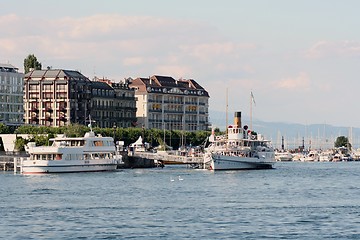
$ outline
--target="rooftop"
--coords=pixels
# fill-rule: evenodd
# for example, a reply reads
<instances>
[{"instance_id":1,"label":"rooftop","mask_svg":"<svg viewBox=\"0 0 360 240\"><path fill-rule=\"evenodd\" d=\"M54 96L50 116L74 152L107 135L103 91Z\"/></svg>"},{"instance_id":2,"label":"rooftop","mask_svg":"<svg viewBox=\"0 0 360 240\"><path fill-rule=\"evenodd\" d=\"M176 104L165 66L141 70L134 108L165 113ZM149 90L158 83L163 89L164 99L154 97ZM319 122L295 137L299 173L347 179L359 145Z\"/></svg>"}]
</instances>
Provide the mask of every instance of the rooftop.
<instances>
[{"instance_id":1,"label":"rooftop","mask_svg":"<svg viewBox=\"0 0 360 240\"><path fill-rule=\"evenodd\" d=\"M0 63L0 72L18 72L18 68L10 64L6 64Z\"/></svg>"},{"instance_id":2,"label":"rooftop","mask_svg":"<svg viewBox=\"0 0 360 240\"><path fill-rule=\"evenodd\" d=\"M50 70L34 70L29 72L25 74L25 78L30 78L35 79L33 78L46 79L63 79L67 78L77 80L86 80L90 81L90 80L79 72L74 70L53 69L52 69L48 69Z\"/></svg>"}]
</instances>

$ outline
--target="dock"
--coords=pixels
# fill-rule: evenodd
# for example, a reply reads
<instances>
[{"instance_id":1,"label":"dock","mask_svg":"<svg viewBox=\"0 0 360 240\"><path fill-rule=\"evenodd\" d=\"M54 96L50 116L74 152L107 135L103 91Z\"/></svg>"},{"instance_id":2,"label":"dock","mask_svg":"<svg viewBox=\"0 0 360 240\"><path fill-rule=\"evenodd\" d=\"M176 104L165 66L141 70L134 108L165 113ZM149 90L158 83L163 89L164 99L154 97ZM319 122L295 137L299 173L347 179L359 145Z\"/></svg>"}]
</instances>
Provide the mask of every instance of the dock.
<instances>
[{"instance_id":1,"label":"dock","mask_svg":"<svg viewBox=\"0 0 360 240\"><path fill-rule=\"evenodd\" d=\"M14 173L19 173L21 170L21 162L23 157L16 156L12 155L6 156L1 155L0 158L0 171L14 171Z\"/></svg>"},{"instance_id":2,"label":"dock","mask_svg":"<svg viewBox=\"0 0 360 240\"><path fill-rule=\"evenodd\" d=\"M146 159L164 163L165 164L182 164L195 165L202 164L203 162L203 157L201 156L185 156L177 155L162 153L156 152L158 153L146 152L134 152L132 155L133 157L138 158Z\"/></svg>"}]
</instances>

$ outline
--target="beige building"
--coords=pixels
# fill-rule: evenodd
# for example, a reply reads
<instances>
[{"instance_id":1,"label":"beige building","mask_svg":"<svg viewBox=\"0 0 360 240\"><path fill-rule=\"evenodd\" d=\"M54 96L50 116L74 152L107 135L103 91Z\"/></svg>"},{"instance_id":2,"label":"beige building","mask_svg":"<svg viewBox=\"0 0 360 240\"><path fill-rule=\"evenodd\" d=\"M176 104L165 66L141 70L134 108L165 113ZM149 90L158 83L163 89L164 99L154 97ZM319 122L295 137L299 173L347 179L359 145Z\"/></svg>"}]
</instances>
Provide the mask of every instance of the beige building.
<instances>
[{"instance_id":1,"label":"beige building","mask_svg":"<svg viewBox=\"0 0 360 240\"><path fill-rule=\"evenodd\" d=\"M139 78L132 80L130 87L135 88L135 96L137 99L137 124L146 128L154 128L170 130L182 130L187 131L208 130L209 122L209 115L208 111L209 105L209 93L195 81L191 79L187 80L175 80L174 78L167 76L157 76L155 75L148 78Z\"/></svg>"},{"instance_id":2,"label":"beige building","mask_svg":"<svg viewBox=\"0 0 360 240\"><path fill-rule=\"evenodd\" d=\"M9 125L19 125L23 124L23 117L24 113L23 106L23 74L18 72L18 68L17 68L10 64L0 64L0 122Z\"/></svg>"}]
</instances>

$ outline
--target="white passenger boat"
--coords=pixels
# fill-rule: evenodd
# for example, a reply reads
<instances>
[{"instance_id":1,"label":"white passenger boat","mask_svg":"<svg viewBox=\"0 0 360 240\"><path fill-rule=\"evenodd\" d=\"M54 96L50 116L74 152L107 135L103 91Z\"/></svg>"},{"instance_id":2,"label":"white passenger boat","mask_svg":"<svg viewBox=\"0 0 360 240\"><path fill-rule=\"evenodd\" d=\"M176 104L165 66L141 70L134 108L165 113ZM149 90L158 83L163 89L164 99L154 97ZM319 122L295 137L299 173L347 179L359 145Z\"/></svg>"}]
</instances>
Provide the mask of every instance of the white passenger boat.
<instances>
[{"instance_id":1,"label":"white passenger boat","mask_svg":"<svg viewBox=\"0 0 360 240\"><path fill-rule=\"evenodd\" d=\"M272 168L275 163L275 154L270 142L271 141L266 140L260 135L247 129L247 126L241 127L241 112L235 112L235 124L228 126L228 131L227 136L215 136L213 132L209 139L210 145L205 149L204 160L204 168L211 170L231 170L254 169L267 169Z\"/></svg>"},{"instance_id":2,"label":"white passenger boat","mask_svg":"<svg viewBox=\"0 0 360 240\"><path fill-rule=\"evenodd\" d=\"M22 160L20 164L20 171L24 174L60 173L81 172L111 171L116 169L118 164L122 162L122 156L117 153L113 138L111 137L103 137L97 134L97 137L92 130L84 135L84 137L57 137L49 140L53 143L49 146L37 146L32 142L27 145L26 150L30 156Z\"/></svg>"}]
</instances>

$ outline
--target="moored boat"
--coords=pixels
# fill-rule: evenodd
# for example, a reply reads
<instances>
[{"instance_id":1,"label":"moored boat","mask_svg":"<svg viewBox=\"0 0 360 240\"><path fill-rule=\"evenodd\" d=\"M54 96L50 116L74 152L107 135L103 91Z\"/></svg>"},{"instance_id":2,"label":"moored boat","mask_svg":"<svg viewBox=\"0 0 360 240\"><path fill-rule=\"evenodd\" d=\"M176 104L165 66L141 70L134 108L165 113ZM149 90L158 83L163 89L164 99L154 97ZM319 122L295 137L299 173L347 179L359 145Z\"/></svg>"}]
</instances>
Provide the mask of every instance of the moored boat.
<instances>
[{"instance_id":1,"label":"moored boat","mask_svg":"<svg viewBox=\"0 0 360 240\"><path fill-rule=\"evenodd\" d=\"M311 150L305 157L303 160L303 161L308 162L320 161L319 160L319 153L317 151L313 150Z\"/></svg>"},{"instance_id":2,"label":"moored boat","mask_svg":"<svg viewBox=\"0 0 360 240\"><path fill-rule=\"evenodd\" d=\"M22 160L19 167L22 174L62 173L79 172L87 172L112 171L116 169L118 164L122 163L122 156L117 151L112 137L103 137L100 135L96 135L92 130L84 135L84 137L58 137L50 139L51 145L49 146L35 146L35 143L31 142L26 146L26 150L30 156Z\"/></svg>"},{"instance_id":3,"label":"moored boat","mask_svg":"<svg viewBox=\"0 0 360 240\"><path fill-rule=\"evenodd\" d=\"M214 131L209 138L210 145L205 149L204 160L204 168L211 170L232 170L255 169L266 169L273 168L275 161L275 154L270 141L264 139L261 135L249 130L246 124L242 129L241 122L241 112L236 112L235 115L234 124L227 127L227 135L223 136L215 136Z\"/></svg>"},{"instance_id":4,"label":"moored boat","mask_svg":"<svg viewBox=\"0 0 360 240\"><path fill-rule=\"evenodd\" d=\"M277 151L279 152L275 152L275 157L276 161L291 161L293 160L293 156L290 152L286 151Z\"/></svg>"}]
</instances>

